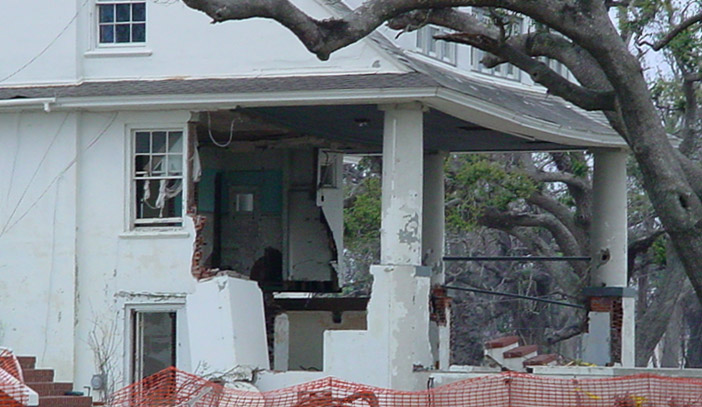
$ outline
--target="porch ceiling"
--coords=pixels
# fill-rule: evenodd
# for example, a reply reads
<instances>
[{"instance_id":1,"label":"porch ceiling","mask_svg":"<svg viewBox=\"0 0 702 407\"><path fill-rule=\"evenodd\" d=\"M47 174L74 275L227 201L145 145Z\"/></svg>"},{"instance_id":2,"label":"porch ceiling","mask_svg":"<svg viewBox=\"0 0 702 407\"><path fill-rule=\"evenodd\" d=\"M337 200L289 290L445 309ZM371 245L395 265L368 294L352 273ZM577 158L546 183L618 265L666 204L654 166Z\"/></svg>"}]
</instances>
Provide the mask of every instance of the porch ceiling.
<instances>
[{"instance_id":1,"label":"porch ceiling","mask_svg":"<svg viewBox=\"0 0 702 407\"><path fill-rule=\"evenodd\" d=\"M325 139L348 146L349 152L368 153L381 153L384 120L382 111L375 105L363 104L359 105L266 107L243 109L245 111L292 130L297 133ZM457 118L435 109L430 109L424 115L424 144L426 150L438 150L456 152L519 151L556 150L574 149L573 146L538 140L532 138L516 136L483 127L474 123Z\"/></svg>"}]
</instances>

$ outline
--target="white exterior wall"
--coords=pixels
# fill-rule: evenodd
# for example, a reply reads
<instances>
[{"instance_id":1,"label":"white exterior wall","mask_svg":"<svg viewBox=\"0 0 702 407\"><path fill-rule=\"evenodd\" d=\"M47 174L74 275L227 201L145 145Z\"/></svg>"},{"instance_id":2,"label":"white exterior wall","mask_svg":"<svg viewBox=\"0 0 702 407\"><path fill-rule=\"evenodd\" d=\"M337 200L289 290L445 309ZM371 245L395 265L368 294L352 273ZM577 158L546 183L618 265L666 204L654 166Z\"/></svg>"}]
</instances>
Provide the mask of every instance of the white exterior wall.
<instances>
[{"instance_id":1,"label":"white exterior wall","mask_svg":"<svg viewBox=\"0 0 702 407\"><path fill-rule=\"evenodd\" d=\"M75 114L12 113L0 115L0 172L0 241L0 342L13 348L17 354L36 354L38 366L50 365L58 367L57 378L63 380L70 378L73 355L74 277L75 270L77 167L71 163L76 153L76 134L80 118Z\"/></svg>"},{"instance_id":2,"label":"white exterior wall","mask_svg":"<svg viewBox=\"0 0 702 407\"><path fill-rule=\"evenodd\" d=\"M380 53L372 41L362 41L337 52L327 61L320 61L306 49L294 35L274 21L259 19L211 25L209 17L186 6L181 2L147 0L146 44L106 47L97 45L96 11L95 0L78 0L63 2L40 0L32 2L9 0L10 4L4 3L0 23L5 33L12 33L13 40L0 43L0 84L70 83L84 80L256 76L397 72L401 70L398 64ZM298 0L297 5L320 18L329 14L316 0ZM16 70L20 72L2 81Z\"/></svg>"},{"instance_id":3,"label":"white exterior wall","mask_svg":"<svg viewBox=\"0 0 702 407\"><path fill-rule=\"evenodd\" d=\"M5 175L0 180L0 223L5 230L0 236L0 265L3 277L0 281L0 322L2 329L0 340L18 353L38 356L38 365L56 369L57 380L74 381L76 389L88 384L95 369L89 339L91 331L108 328L116 320L115 333L119 348L113 362L120 368L128 363L121 357L128 349L126 308L130 306L157 306L169 309L183 308L186 294L194 290L195 282L190 273L190 260L193 238L191 222L186 218L182 229L161 233L129 232L129 176L129 127L170 126L184 128L190 112L140 113L44 113L0 114L0 143L8 148L0 149L0 164ZM181 343L178 360L187 361L187 343ZM183 313L178 320L179 332L187 328Z\"/></svg>"}]
</instances>

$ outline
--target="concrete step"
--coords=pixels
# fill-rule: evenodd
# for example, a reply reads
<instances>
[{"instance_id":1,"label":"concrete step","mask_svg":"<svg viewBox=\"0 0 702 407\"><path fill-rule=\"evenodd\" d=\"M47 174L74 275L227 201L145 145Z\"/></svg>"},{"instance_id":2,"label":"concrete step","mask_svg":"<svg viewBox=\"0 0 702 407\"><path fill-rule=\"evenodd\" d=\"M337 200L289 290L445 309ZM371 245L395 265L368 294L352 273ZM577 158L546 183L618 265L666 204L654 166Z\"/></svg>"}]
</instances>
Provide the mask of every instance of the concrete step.
<instances>
[{"instance_id":1,"label":"concrete step","mask_svg":"<svg viewBox=\"0 0 702 407\"><path fill-rule=\"evenodd\" d=\"M85 396L47 396L43 397L40 397L38 407L92 407L92 398Z\"/></svg>"},{"instance_id":2,"label":"concrete step","mask_svg":"<svg viewBox=\"0 0 702 407\"><path fill-rule=\"evenodd\" d=\"M36 357L32 356L17 356L17 359L22 369L34 369L35 367L36 361Z\"/></svg>"},{"instance_id":3,"label":"concrete step","mask_svg":"<svg viewBox=\"0 0 702 407\"><path fill-rule=\"evenodd\" d=\"M509 350L502 353L505 359L531 357L535 356L538 351L538 345L524 345ZM528 355L535 354L532 356Z\"/></svg>"},{"instance_id":4,"label":"concrete step","mask_svg":"<svg viewBox=\"0 0 702 407\"><path fill-rule=\"evenodd\" d=\"M503 348L514 344L518 344L519 340L519 336L506 336L491 340L485 343L484 346L487 349Z\"/></svg>"},{"instance_id":5,"label":"concrete step","mask_svg":"<svg viewBox=\"0 0 702 407\"><path fill-rule=\"evenodd\" d=\"M69 392L73 390L73 383L55 382L35 382L33 383L27 383L28 386L37 392L40 397L45 396L62 396Z\"/></svg>"},{"instance_id":6,"label":"concrete step","mask_svg":"<svg viewBox=\"0 0 702 407\"><path fill-rule=\"evenodd\" d=\"M525 345L523 346L516 347L507 351L503 352L504 362L501 366L513 371L524 371L523 362L538 355L538 345Z\"/></svg>"},{"instance_id":7,"label":"concrete step","mask_svg":"<svg viewBox=\"0 0 702 407\"><path fill-rule=\"evenodd\" d=\"M485 356L493 361L500 366L505 366L505 360L503 354L504 352L515 348L519 346L519 336L505 336L488 341L484 345L485 348L484 353Z\"/></svg>"},{"instance_id":8,"label":"concrete step","mask_svg":"<svg viewBox=\"0 0 702 407\"><path fill-rule=\"evenodd\" d=\"M23 369L23 376L26 383L45 382L52 382L54 378L54 373L53 369Z\"/></svg>"},{"instance_id":9,"label":"concrete step","mask_svg":"<svg viewBox=\"0 0 702 407\"><path fill-rule=\"evenodd\" d=\"M554 365L558 359L558 354L542 354L528 359L523 362L523 367L534 366L541 366Z\"/></svg>"}]
</instances>

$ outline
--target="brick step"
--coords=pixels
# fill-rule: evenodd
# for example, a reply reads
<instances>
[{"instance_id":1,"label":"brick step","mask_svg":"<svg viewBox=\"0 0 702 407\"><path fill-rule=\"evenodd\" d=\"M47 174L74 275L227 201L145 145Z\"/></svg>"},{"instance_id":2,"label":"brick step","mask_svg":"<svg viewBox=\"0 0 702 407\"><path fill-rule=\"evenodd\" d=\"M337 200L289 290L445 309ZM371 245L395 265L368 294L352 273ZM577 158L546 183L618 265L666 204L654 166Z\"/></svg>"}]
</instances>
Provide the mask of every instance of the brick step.
<instances>
[{"instance_id":1,"label":"brick step","mask_svg":"<svg viewBox=\"0 0 702 407\"><path fill-rule=\"evenodd\" d=\"M491 340L485 343L484 346L487 349L492 349L505 347L519 342L519 336L506 336Z\"/></svg>"},{"instance_id":2,"label":"brick step","mask_svg":"<svg viewBox=\"0 0 702 407\"><path fill-rule=\"evenodd\" d=\"M508 359L513 358L518 358L526 356L530 354L538 351L538 345L523 345L525 346L520 346L509 350L503 353L504 358Z\"/></svg>"},{"instance_id":3,"label":"brick step","mask_svg":"<svg viewBox=\"0 0 702 407\"><path fill-rule=\"evenodd\" d=\"M38 407L92 407L92 398L85 396L47 396L43 397L40 397Z\"/></svg>"},{"instance_id":4,"label":"brick step","mask_svg":"<svg viewBox=\"0 0 702 407\"><path fill-rule=\"evenodd\" d=\"M26 383L45 382L52 382L54 378L54 373L53 369L23 369L23 376Z\"/></svg>"},{"instance_id":5,"label":"brick step","mask_svg":"<svg viewBox=\"0 0 702 407\"><path fill-rule=\"evenodd\" d=\"M22 369L34 369L35 367L36 361L36 357L32 356L17 356L17 359Z\"/></svg>"},{"instance_id":6,"label":"brick step","mask_svg":"<svg viewBox=\"0 0 702 407\"><path fill-rule=\"evenodd\" d=\"M62 396L69 392L73 390L73 383L57 382L28 382L27 385L28 386L37 392L40 397L47 396Z\"/></svg>"},{"instance_id":7,"label":"brick step","mask_svg":"<svg viewBox=\"0 0 702 407\"><path fill-rule=\"evenodd\" d=\"M530 358L523 362L524 367L531 366L545 366L557 361L559 355L555 354L543 354Z\"/></svg>"}]
</instances>

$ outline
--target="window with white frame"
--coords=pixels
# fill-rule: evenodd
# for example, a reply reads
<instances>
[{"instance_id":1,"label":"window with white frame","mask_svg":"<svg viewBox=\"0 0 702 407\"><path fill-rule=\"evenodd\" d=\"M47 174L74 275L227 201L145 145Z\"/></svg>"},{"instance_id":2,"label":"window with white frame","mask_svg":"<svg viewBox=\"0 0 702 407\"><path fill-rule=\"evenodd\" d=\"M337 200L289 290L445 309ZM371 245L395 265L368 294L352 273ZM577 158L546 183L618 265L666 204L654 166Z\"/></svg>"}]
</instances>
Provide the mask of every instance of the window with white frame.
<instances>
[{"instance_id":1,"label":"window with white frame","mask_svg":"<svg viewBox=\"0 0 702 407\"><path fill-rule=\"evenodd\" d=\"M98 0L96 5L97 7L97 43L102 46L118 44L144 44L146 40L146 1L111 0L113 1L102 0Z\"/></svg>"},{"instance_id":2,"label":"window with white frame","mask_svg":"<svg viewBox=\"0 0 702 407\"><path fill-rule=\"evenodd\" d=\"M431 25L427 25L416 31L416 49L423 54L450 64L456 65L456 43L436 39L435 36L450 33L446 29Z\"/></svg>"},{"instance_id":3,"label":"window with white frame","mask_svg":"<svg viewBox=\"0 0 702 407\"><path fill-rule=\"evenodd\" d=\"M507 63L503 63L493 68L487 68L480 62L487 53L475 47L471 47L471 64L474 70L479 72L514 80L520 80L520 70L512 64ZM508 16L510 20L507 29L507 35L516 35L522 33L523 21L520 17ZM481 9L474 9L472 13L483 22L489 25L494 25L489 14Z\"/></svg>"},{"instance_id":4,"label":"window with white frame","mask_svg":"<svg viewBox=\"0 0 702 407\"><path fill-rule=\"evenodd\" d=\"M176 366L177 342L177 311L173 309L161 309L138 308L130 310L131 362L131 382L136 382L171 366Z\"/></svg>"},{"instance_id":5,"label":"window with white frame","mask_svg":"<svg viewBox=\"0 0 702 407\"><path fill-rule=\"evenodd\" d=\"M182 130L132 130L133 142L133 201L135 206L133 223L134 227L155 226L180 226L182 221L184 166L183 141L184 134Z\"/></svg>"}]
</instances>

